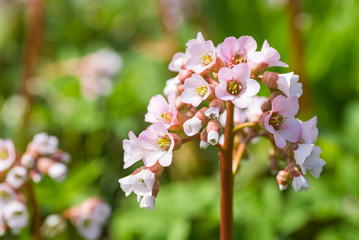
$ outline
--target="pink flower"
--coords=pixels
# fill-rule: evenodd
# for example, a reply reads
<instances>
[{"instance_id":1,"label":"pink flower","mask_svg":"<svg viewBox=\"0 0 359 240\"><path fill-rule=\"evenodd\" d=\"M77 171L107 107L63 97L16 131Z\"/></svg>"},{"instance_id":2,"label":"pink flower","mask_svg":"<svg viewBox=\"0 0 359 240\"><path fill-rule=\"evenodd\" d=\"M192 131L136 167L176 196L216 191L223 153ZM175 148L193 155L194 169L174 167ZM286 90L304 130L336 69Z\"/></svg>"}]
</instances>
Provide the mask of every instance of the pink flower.
<instances>
[{"instance_id":1,"label":"pink flower","mask_svg":"<svg viewBox=\"0 0 359 240\"><path fill-rule=\"evenodd\" d=\"M298 83L299 77L300 76L296 75L292 72L284 74L279 74L278 77L279 77L277 81L277 88L283 92L286 96L291 96L299 98L302 94L303 93L302 88L302 84L300 83Z\"/></svg>"},{"instance_id":2,"label":"pink flower","mask_svg":"<svg viewBox=\"0 0 359 240\"><path fill-rule=\"evenodd\" d=\"M177 108L175 106L175 93L171 92L168 97L168 104L165 98L161 95L157 95L151 98L150 102L147 108L148 110L147 114L145 116L145 121L147 122L154 123L159 121L165 124L166 127L169 128L173 126L178 126L179 124L177 120L177 116L178 112Z\"/></svg>"},{"instance_id":3,"label":"pink flower","mask_svg":"<svg viewBox=\"0 0 359 240\"><path fill-rule=\"evenodd\" d=\"M294 117L297 113L299 109L298 99L294 97L290 97L286 98L282 95L279 95L273 100L272 105L272 110L265 113L264 121L264 125L266 130L274 135L275 144L276 144L278 148L283 149L286 144L286 140L290 142L296 142L299 140L302 131L300 122L296 119Z\"/></svg>"},{"instance_id":4,"label":"pink flower","mask_svg":"<svg viewBox=\"0 0 359 240\"><path fill-rule=\"evenodd\" d=\"M144 149L140 146L139 145L138 139L132 131L130 131L129 134L129 140L127 139L123 140L124 156L124 168L128 168L129 167L138 161L141 160L143 155Z\"/></svg>"},{"instance_id":5,"label":"pink flower","mask_svg":"<svg viewBox=\"0 0 359 240\"><path fill-rule=\"evenodd\" d=\"M234 65L236 65L242 63L247 63L251 65L254 63L251 59L252 56L255 52L257 47L257 43L256 42L252 37L248 36L243 36L237 39L234 37L229 37L224 40L224 42L219 45L218 49L221 56L223 60L229 64Z\"/></svg>"},{"instance_id":6,"label":"pink flower","mask_svg":"<svg viewBox=\"0 0 359 240\"><path fill-rule=\"evenodd\" d=\"M245 108L251 103L252 97L258 93L260 88L259 83L254 80L249 78L250 76L250 68L248 64L240 64L235 66L231 69L225 67L220 69L218 76L219 83L216 87L215 91L215 95L220 99L226 101L232 101L234 105L240 108Z\"/></svg>"},{"instance_id":7,"label":"pink flower","mask_svg":"<svg viewBox=\"0 0 359 240\"><path fill-rule=\"evenodd\" d=\"M192 44L190 44L188 48L188 52L189 58L186 63L186 68L192 70L196 73L201 73L207 69L209 69L216 63L217 53L216 55L216 50L214 46L212 41L208 40L208 41L201 42Z\"/></svg>"},{"instance_id":8,"label":"pink flower","mask_svg":"<svg viewBox=\"0 0 359 240\"><path fill-rule=\"evenodd\" d=\"M211 95L212 91L208 82L203 79L200 74L193 74L191 77L186 79L184 83L184 90L181 95L181 101L185 103L191 104L195 107L196 107L204 100L205 100Z\"/></svg>"},{"instance_id":9,"label":"pink flower","mask_svg":"<svg viewBox=\"0 0 359 240\"><path fill-rule=\"evenodd\" d=\"M277 50L276 50L268 45L270 44L265 40L262 47L261 51L253 53L252 60L257 63L264 63L268 65L268 67L276 66L283 67L287 67L289 66L285 63L281 61L279 61L280 57L280 55Z\"/></svg>"},{"instance_id":10,"label":"pink flower","mask_svg":"<svg viewBox=\"0 0 359 240\"><path fill-rule=\"evenodd\" d=\"M4 140L5 139L0 139L0 172L4 171L10 168L11 166L14 162L16 158L16 154L14 145L12 141L8 139Z\"/></svg>"},{"instance_id":11,"label":"pink flower","mask_svg":"<svg viewBox=\"0 0 359 240\"><path fill-rule=\"evenodd\" d=\"M165 125L161 122L156 122L140 134L138 140L139 145L144 149L143 156L143 160L146 167L153 166L158 160L161 166L166 167L170 165L172 161L173 150L175 145L175 142L173 137L167 130Z\"/></svg>"},{"instance_id":12,"label":"pink flower","mask_svg":"<svg viewBox=\"0 0 359 240\"><path fill-rule=\"evenodd\" d=\"M179 72L183 70L185 65L188 58L188 57L185 53L181 52L177 52L179 53L175 53L172 59L172 60L169 65L169 70L175 72Z\"/></svg>"}]
</instances>

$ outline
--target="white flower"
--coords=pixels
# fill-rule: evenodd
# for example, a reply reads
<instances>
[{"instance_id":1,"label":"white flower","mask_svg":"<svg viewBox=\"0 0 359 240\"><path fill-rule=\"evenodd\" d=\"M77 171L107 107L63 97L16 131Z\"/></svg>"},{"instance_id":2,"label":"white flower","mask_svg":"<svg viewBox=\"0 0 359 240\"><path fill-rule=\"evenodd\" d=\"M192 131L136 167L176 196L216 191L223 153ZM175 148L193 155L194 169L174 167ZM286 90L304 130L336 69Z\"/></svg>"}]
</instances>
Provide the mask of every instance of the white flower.
<instances>
[{"instance_id":1,"label":"white flower","mask_svg":"<svg viewBox=\"0 0 359 240\"><path fill-rule=\"evenodd\" d=\"M211 107L207 109L205 113L205 117L206 115L209 119L213 119L218 120L219 118L220 112L220 108L218 107Z\"/></svg>"},{"instance_id":2,"label":"white flower","mask_svg":"<svg viewBox=\"0 0 359 240\"><path fill-rule=\"evenodd\" d=\"M21 166L14 166L8 173L6 179L7 183L16 189L22 186L27 179L27 177L28 177L26 168L25 168Z\"/></svg>"},{"instance_id":3,"label":"white flower","mask_svg":"<svg viewBox=\"0 0 359 240\"><path fill-rule=\"evenodd\" d=\"M138 161L142 159L143 154L144 150L140 147L138 143L138 139L132 131L130 131L129 134L129 140L127 139L123 140L124 156L124 168L128 168L129 167Z\"/></svg>"},{"instance_id":4,"label":"white flower","mask_svg":"<svg viewBox=\"0 0 359 240\"><path fill-rule=\"evenodd\" d=\"M0 206L1 208L5 205L9 203L13 200L16 199L16 194L14 190L8 185L4 183L0 183Z\"/></svg>"},{"instance_id":5,"label":"white flower","mask_svg":"<svg viewBox=\"0 0 359 240\"><path fill-rule=\"evenodd\" d=\"M316 146L313 144L298 144L298 148L294 151L294 156L296 163L296 164L300 166L303 173L304 174L306 174L307 169L311 174L314 178L319 178L321 171L322 173L323 166L327 163L322 159L321 159L319 155L320 155L321 151L320 147Z\"/></svg>"},{"instance_id":6,"label":"white flower","mask_svg":"<svg viewBox=\"0 0 359 240\"><path fill-rule=\"evenodd\" d=\"M126 177L119 179L119 182L122 189L125 193L127 197L132 191L136 194L139 195L152 194L153 185L155 181L155 174L149 170L148 169L144 169L139 172L133 175L130 175Z\"/></svg>"},{"instance_id":7,"label":"white flower","mask_svg":"<svg viewBox=\"0 0 359 240\"><path fill-rule=\"evenodd\" d=\"M147 194L142 196L140 195L137 196L137 200L140 204L140 208L145 208L150 210L154 210L155 206L155 197L151 195Z\"/></svg>"},{"instance_id":8,"label":"white flower","mask_svg":"<svg viewBox=\"0 0 359 240\"><path fill-rule=\"evenodd\" d=\"M17 201L13 201L6 205L6 207L3 211L4 219L9 227L13 230L17 231L21 229L27 225L28 223L28 212L25 205L21 202Z\"/></svg>"},{"instance_id":9,"label":"white flower","mask_svg":"<svg viewBox=\"0 0 359 240\"><path fill-rule=\"evenodd\" d=\"M292 182L292 186L293 188L296 192L305 191L309 190L310 186L310 184L308 180L302 175L293 178Z\"/></svg>"},{"instance_id":10,"label":"white flower","mask_svg":"<svg viewBox=\"0 0 359 240\"><path fill-rule=\"evenodd\" d=\"M54 163L53 166L52 164L48 170L48 175L53 179L56 181L61 182L65 180L66 179L68 170L66 165L61 163Z\"/></svg>"},{"instance_id":11,"label":"white flower","mask_svg":"<svg viewBox=\"0 0 359 240\"><path fill-rule=\"evenodd\" d=\"M33 156L31 154L25 153L21 158L21 164L26 167L29 168L33 168L35 165L35 160Z\"/></svg>"},{"instance_id":12,"label":"white flower","mask_svg":"<svg viewBox=\"0 0 359 240\"><path fill-rule=\"evenodd\" d=\"M4 171L10 168L11 166L14 162L16 158L16 154L14 145L12 141L8 139L4 140L5 139L0 139L0 172Z\"/></svg>"},{"instance_id":13,"label":"white flower","mask_svg":"<svg viewBox=\"0 0 359 240\"><path fill-rule=\"evenodd\" d=\"M199 132L201 130L202 126L202 121L198 118L195 116L185 122L183 125L183 127L184 131L187 136L193 136Z\"/></svg>"},{"instance_id":14,"label":"white flower","mask_svg":"<svg viewBox=\"0 0 359 240\"><path fill-rule=\"evenodd\" d=\"M172 78L166 81L166 85L163 91L164 95L168 97L168 95L172 92L177 92L177 88L180 84L181 83L177 76L174 78Z\"/></svg>"},{"instance_id":15,"label":"white flower","mask_svg":"<svg viewBox=\"0 0 359 240\"><path fill-rule=\"evenodd\" d=\"M303 92L301 83L298 83L299 77L300 76L296 75L292 72L284 74L280 74L278 75L279 79L277 81L277 85L279 90L280 90L289 97L290 96L292 96L298 98L302 95Z\"/></svg>"},{"instance_id":16,"label":"white flower","mask_svg":"<svg viewBox=\"0 0 359 240\"><path fill-rule=\"evenodd\" d=\"M45 155L49 155L55 153L58 147L58 140L56 137L52 136L50 136L46 133L40 133L36 135L35 135L32 142L34 148L41 154Z\"/></svg>"},{"instance_id":17,"label":"white flower","mask_svg":"<svg viewBox=\"0 0 359 240\"><path fill-rule=\"evenodd\" d=\"M212 145L216 145L218 143L219 139L219 133L216 131L211 131L209 132L208 133L208 140L207 138L208 143Z\"/></svg>"},{"instance_id":18,"label":"white flower","mask_svg":"<svg viewBox=\"0 0 359 240\"><path fill-rule=\"evenodd\" d=\"M207 149L210 144L206 141L200 141L200 148L203 150Z\"/></svg>"}]
</instances>

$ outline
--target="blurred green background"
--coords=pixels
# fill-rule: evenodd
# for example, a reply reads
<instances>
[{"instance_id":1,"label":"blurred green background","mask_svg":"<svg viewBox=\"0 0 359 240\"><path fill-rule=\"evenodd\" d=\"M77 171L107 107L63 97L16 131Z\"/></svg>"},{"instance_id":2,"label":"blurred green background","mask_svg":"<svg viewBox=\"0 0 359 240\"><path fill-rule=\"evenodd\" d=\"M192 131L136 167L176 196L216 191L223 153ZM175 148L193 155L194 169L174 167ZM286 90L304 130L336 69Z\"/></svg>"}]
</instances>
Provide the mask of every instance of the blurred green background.
<instances>
[{"instance_id":1,"label":"blurred green background","mask_svg":"<svg viewBox=\"0 0 359 240\"><path fill-rule=\"evenodd\" d=\"M123 158L122 141L131 129L136 135L149 125L143 122L149 100L154 94L161 94L166 80L175 76L167 67L174 53L185 49L185 43L200 31L216 45L229 36L252 35L260 48L265 38L281 55L281 59L290 65L289 69L277 69L283 72L296 71L304 85L304 94L301 98L300 119L307 120L314 115L318 116L319 137L317 143L322 149L322 158L327 162L319 179L309 178L312 188L307 192L296 193L291 189L280 193L275 178L268 169L268 142L262 141L249 147L250 159L242 162L241 169L235 180L234 216L235 220L235 239L314 239L318 240L359 239L359 40L358 35L359 15L359 1L353 0L255 0L249 1L227 0L140 0L96 0L46 1L40 47L36 59L36 78L27 85L22 82L24 45L28 23L26 12L31 1L0 0L0 137L13 139L19 151L24 151L27 143L38 132L46 131L60 139L61 147L72 155L68 179L62 184L46 178L35 189L42 216L57 213L93 195L100 196L112 206L113 213L108 226L104 231L103 239L167 239L171 240L194 239L219 239L219 174L216 148L200 151L197 143L189 143L175 154L174 162L160 178L161 186L154 211L140 209L133 194L126 199L117 182L118 178L128 175L141 163L123 171ZM123 63L122 69L113 79L113 89L110 95L90 101L83 96L78 76L64 67L100 49L110 49L121 56ZM63 234L51 239L82 239L70 226ZM29 228L25 228L16 239L29 239ZM24 87L30 95L23 94Z\"/></svg>"}]
</instances>

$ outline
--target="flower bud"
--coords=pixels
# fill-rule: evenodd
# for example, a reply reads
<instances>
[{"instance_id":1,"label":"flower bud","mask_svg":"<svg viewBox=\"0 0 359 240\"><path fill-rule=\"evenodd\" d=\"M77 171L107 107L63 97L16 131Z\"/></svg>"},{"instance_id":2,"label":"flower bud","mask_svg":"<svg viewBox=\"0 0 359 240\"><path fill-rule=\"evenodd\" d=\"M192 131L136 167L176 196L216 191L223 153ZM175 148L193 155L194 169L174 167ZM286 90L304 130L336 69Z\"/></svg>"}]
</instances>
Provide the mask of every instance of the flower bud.
<instances>
[{"instance_id":1,"label":"flower bud","mask_svg":"<svg viewBox=\"0 0 359 240\"><path fill-rule=\"evenodd\" d=\"M207 134L208 134L207 138L207 142L212 145L216 145L218 143L219 137L222 131L221 125L219 121L217 120L212 120L214 119L210 120L207 126Z\"/></svg>"},{"instance_id":2,"label":"flower bud","mask_svg":"<svg viewBox=\"0 0 359 240\"><path fill-rule=\"evenodd\" d=\"M178 74L178 78L182 84L183 84L185 80L193 74L193 71L188 69L182 71Z\"/></svg>"},{"instance_id":3,"label":"flower bud","mask_svg":"<svg viewBox=\"0 0 359 240\"><path fill-rule=\"evenodd\" d=\"M170 133L173 138L174 142L174 146L173 151L176 150L180 149L180 148L182 144L182 140L180 136L174 133Z\"/></svg>"},{"instance_id":4,"label":"flower bud","mask_svg":"<svg viewBox=\"0 0 359 240\"><path fill-rule=\"evenodd\" d=\"M36 183L40 182L42 179L42 175L36 170L31 170L29 176L30 174L30 178Z\"/></svg>"},{"instance_id":5,"label":"flower bud","mask_svg":"<svg viewBox=\"0 0 359 240\"><path fill-rule=\"evenodd\" d=\"M201 140L200 143L200 148L203 150L208 148L209 144L207 140L208 136L207 132L207 128L204 128L202 132L201 131L200 140Z\"/></svg>"},{"instance_id":6,"label":"flower bud","mask_svg":"<svg viewBox=\"0 0 359 240\"><path fill-rule=\"evenodd\" d=\"M52 155L51 156L52 159L62 162L66 164L70 163L71 161L71 156L66 152L59 150L57 151Z\"/></svg>"},{"instance_id":7,"label":"flower bud","mask_svg":"<svg viewBox=\"0 0 359 240\"><path fill-rule=\"evenodd\" d=\"M267 69L269 65L266 63L262 62L260 63L255 65L251 67L251 71L252 75L257 76L263 72Z\"/></svg>"},{"instance_id":8,"label":"flower bud","mask_svg":"<svg viewBox=\"0 0 359 240\"><path fill-rule=\"evenodd\" d=\"M287 187L289 183L290 180L288 172L285 168L284 170L279 171L276 177L276 179L278 183L280 190L284 190L288 188Z\"/></svg>"},{"instance_id":9,"label":"flower bud","mask_svg":"<svg viewBox=\"0 0 359 240\"><path fill-rule=\"evenodd\" d=\"M60 182L64 180L66 180L65 179L67 175L67 169L66 165L57 162L49 158L47 158L41 157L43 158L39 158L37 163L37 167L40 172L48 175L53 179Z\"/></svg>"},{"instance_id":10,"label":"flower bud","mask_svg":"<svg viewBox=\"0 0 359 240\"><path fill-rule=\"evenodd\" d=\"M305 191L309 190L310 186L310 184L307 178L306 179L303 175L299 175L299 176L294 177L292 181L292 185L293 189L297 192Z\"/></svg>"},{"instance_id":11,"label":"flower bud","mask_svg":"<svg viewBox=\"0 0 359 240\"><path fill-rule=\"evenodd\" d=\"M25 153L21 158L21 164L27 168L33 168L35 165L35 159L33 155L28 153Z\"/></svg>"},{"instance_id":12,"label":"flower bud","mask_svg":"<svg viewBox=\"0 0 359 240\"><path fill-rule=\"evenodd\" d=\"M164 169L165 168L161 165L160 165L158 161L152 166L147 168L148 169L153 173L155 174L155 179L158 179L159 177L162 173Z\"/></svg>"},{"instance_id":13,"label":"flower bud","mask_svg":"<svg viewBox=\"0 0 359 240\"><path fill-rule=\"evenodd\" d=\"M196 112L195 116L184 123L183 126L184 131L187 136L193 136L199 132L202 127L208 120L207 115L206 117L205 112L208 108L207 107L203 107L203 108Z\"/></svg>"},{"instance_id":14,"label":"flower bud","mask_svg":"<svg viewBox=\"0 0 359 240\"><path fill-rule=\"evenodd\" d=\"M272 106L271 107L271 103L269 100L265 102L261 105L261 109L263 113L271 110Z\"/></svg>"},{"instance_id":15,"label":"flower bud","mask_svg":"<svg viewBox=\"0 0 359 240\"><path fill-rule=\"evenodd\" d=\"M262 77L262 83L266 86L271 89L276 89L278 87L277 82L277 81L279 78L278 74L273 72L265 71Z\"/></svg>"},{"instance_id":16,"label":"flower bud","mask_svg":"<svg viewBox=\"0 0 359 240\"><path fill-rule=\"evenodd\" d=\"M258 124L262 129L266 130L264 122L265 117L269 114L270 114L270 111L266 111L268 112L263 112L265 113L261 114L258 120Z\"/></svg>"}]
</instances>

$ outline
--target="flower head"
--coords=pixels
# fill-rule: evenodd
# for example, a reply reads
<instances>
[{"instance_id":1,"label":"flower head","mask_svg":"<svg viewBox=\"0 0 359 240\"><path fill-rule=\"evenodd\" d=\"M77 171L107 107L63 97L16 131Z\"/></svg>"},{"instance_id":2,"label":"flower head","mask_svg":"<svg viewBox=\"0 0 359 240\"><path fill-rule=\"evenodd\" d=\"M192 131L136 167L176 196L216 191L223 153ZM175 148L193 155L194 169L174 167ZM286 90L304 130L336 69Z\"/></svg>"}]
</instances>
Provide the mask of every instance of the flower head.
<instances>
[{"instance_id":1,"label":"flower head","mask_svg":"<svg viewBox=\"0 0 359 240\"><path fill-rule=\"evenodd\" d=\"M225 67L220 69L218 76L219 82L215 90L215 93L218 98L225 101L232 101L234 105L240 108L246 108L251 102L252 97L256 95L259 91L260 87L259 83L254 80L250 78L250 69L248 64L240 64L235 66L231 69Z\"/></svg>"},{"instance_id":2,"label":"flower head","mask_svg":"<svg viewBox=\"0 0 359 240\"><path fill-rule=\"evenodd\" d=\"M264 126L266 130L274 135L275 144L281 149L284 148L286 144L286 140L290 142L296 142L299 140L302 131L300 122L296 119L294 117L297 113L299 109L298 99L294 97L290 97L286 98L283 95L279 95L273 100L272 105L272 110L264 113Z\"/></svg>"},{"instance_id":3,"label":"flower head","mask_svg":"<svg viewBox=\"0 0 359 240\"><path fill-rule=\"evenodd\" d=\"M188 48L188 52L189 58L186 63L186 68L192 70L196 73L201 73L206 70L211 68L216 62L217 55L216 50L214 46L212 41L208 40L209 41L198 42L191 44L189 44Z\"/></svg>"},{"instance_id":4,"label":"flower head","mask_svg":"<svg viewBox=\"0 0 359 240\"><path fill-rule=\"evenodd\" d=\"M14 231L17 232L28 224L28 212L24 203L15 200L6 205L6 209L5 207L3 213L4 219L9 227Z\"/></svg>"},{"instance_id":5,"label":"flower head","mask_svg":"<svg viewBox=\"0 0 359 240\"><path fill-rule=\"evenodd\" d=\"M32 143L32 147L34 147L40 154L45 155L49 155L55 153L58 147L58 140L56 137L52 136L50 136L46 133L39 133L34 136Z\"/></svg>"},{"instance_id":6,"label":"flower head","mask_svg":"<svg viewBox=\"0 0 359 240\"><path fill-rule=\"evenodd\" d=\"M179 125L177 118L178 111L175 105L175 93L171 92L168 97L168 104L165 98L161 95L157 95L151 98L150 102L148 106L148 111L146 115L145 116L145 121L147 122L154 123L159 121L165 124L166 127L168 128Z\"/></svg>"},{"instance_id":7,"label":"flower head","mask_svg":"<svg viewBox=\"0 0 359 240\"><path fill-rule=\"evenodd\" d=\"M222 44L220 44L219 50L220 54L224 61L231 65L235 65L243 63L247 63L251 65L253 64L252 57L252 56L255 52L257 47L257 43L256 42L252 37L248 36L243 36L237 39L234 37L230 37L226 38Z\"/></svg>"},{"instance_id":8,"label":"flower head","mask_svg":"<svg viewBox=\"0 0 359 240\"><path fill-rule=\"evenodd\" d=\"M20 187L24 184L28 177L26 168L21 166L14 166L8 173L6 179L7 183L16 189Z\"/></svg>"},{"instance_id":9,"label":"flower head","mask_svg":"<svg viewBox=\"0 0 359 240\"><path fill-rule=\"evenodd\" d=\"M143 148L144 152L143 153L143 159L145 166L149 167L153 165L158 161L162 166L166 167L170 165L172 161L172 152L175 146L175 142L173 137L167 130L165 125L161 122L156 122L140 134L138 140L139 146Z\"/></svg>"},{"instance_id":10,"label":"flower head","mask_svg":"<svg viewBox=\"0 0 359 240\"><path fill-rule=\"evenodd\" d=\"M314 178L319 178L321 171L322 173L323 166L327 163L322 159L321 159L319 155L321 154L321 149L313 144L298 144L298 148L294 151L294 158L296 162L301 168L303 174L306 174L307 169L311 174Z\"/></svg>"},{"instance_id":11,"label":"flower head","mask_svg":"<svg viewBox=\"0 0 359 240\"><path fill-rule=\"evenodd\" d=\"M181 95L181 100L182 102L190 104L196 107L204 100L205 100L209 97L212 92L209 83L202 78L201 75L197 74L193 74L191 77L186 79L184 83L184 90Z\"/></svg>"}]
</instances>

